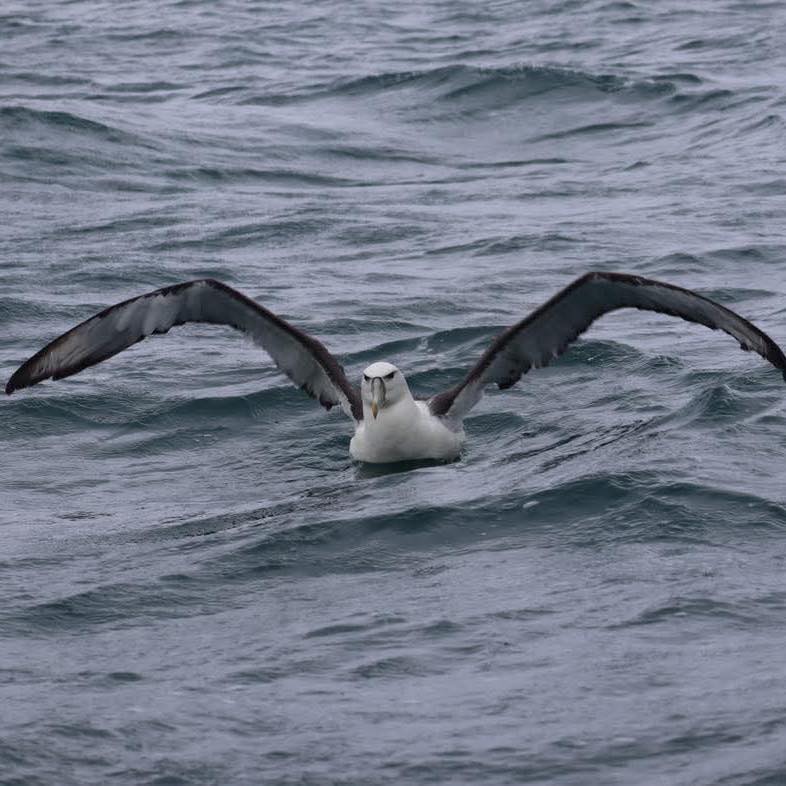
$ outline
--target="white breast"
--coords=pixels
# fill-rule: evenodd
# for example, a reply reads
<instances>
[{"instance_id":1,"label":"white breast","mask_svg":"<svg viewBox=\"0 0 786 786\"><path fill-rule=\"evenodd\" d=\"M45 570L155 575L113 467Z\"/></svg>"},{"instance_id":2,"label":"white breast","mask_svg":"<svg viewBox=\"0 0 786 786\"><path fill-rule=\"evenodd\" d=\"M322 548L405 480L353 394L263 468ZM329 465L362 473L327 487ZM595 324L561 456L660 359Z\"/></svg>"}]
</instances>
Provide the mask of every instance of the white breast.
<instances>
[{"instance_id":1,"label":"white breast","mask_svg":"<svg viewBox=\"0 0 786 786\"><path fill-rule=\"evenodd\" d=\"M354 459L371 463L386 463L398 461L429 459L445 460L457 458L465 436L463 429L454 430L448 427L443 420L432 415L425 402L415 401L410 398L380 410L377 419L373 418L370 410L364 410L364 417L350 443L350 453Z\"/></svg>"}]
</instances>

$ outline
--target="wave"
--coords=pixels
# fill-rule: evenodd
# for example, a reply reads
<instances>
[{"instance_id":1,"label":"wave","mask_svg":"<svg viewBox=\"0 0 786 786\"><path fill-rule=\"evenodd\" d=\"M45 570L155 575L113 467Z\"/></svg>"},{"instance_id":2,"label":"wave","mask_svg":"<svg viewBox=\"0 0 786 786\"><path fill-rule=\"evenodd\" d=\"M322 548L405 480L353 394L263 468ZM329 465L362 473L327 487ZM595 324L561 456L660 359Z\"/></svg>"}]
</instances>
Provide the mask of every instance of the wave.
<instances>
[{"instance_id":1,"label":"wave","mask_svg":"<svg viewBox=\"0 0 786 786\"><path fill-rule=\"evenodd\" d=\"M241 183L259 181L282 185L340 187L363 185L361 181L335 176L323 175L313 172L306 172L289 169L262 169L247 167L194 166L168 170L162 173L168 178L178 181L192 181L210 184L228 181Z\"/></svg>"},{"instance_id":2,"label":"wave","mask_svg":"<svg viewBox=\"0 0 786 786\"><path fill-rule=\"evenodd\" d=\"M418 93L431 99L447 103L477 103L490 97L496 101L513 102L546 95L555 91L571 91L577 98L617 94L645 98L656 98L676 93L680 84L690 80L693 84L702 83L698 76L675 74L673 80L663 76L636 79L624 76L549 66L526 65L487 67L456 64L429 69L392 72L362 76L315 85L294 93L265 95L242 99L242 104L283 104L340 97L363 98L393 94L397 92Z\"/></svg>"},{"instance_id":3,"label":"wave","mask_svg":"<svg viewBox=\"0 0 786 786\"><path fill-rule=\"evenodd\" d=\"M705 387L697 393L685 404L659 420L659 424L690 424L694 428L704 427L714 429L723 424L732 424L746 421L767 411L776 399L762 395L761 391L756 390L752 393L739 390L734 388L735 375L723 373L724 381ZM769 375L763 372L757 375L764 383ZM699 374L693 374L694 379Z\"/></svg>"},{"instance_id":4,"label":"wave","mask_svg":"<svg viewBox=\"0 0 786 786\"><path fill-rule=\"evenodd\" d=\"M732 528L755 525L780 530L786 528L786 506L761 496L708 486L699 482L672 481L653 471L619 474L592 474L530 491L518 489L491 497L484 494L463 501L431 506L401 502L392 510L376 512L372 503L349 513L341 509L342 489L327 487L282 505L194 520L187 526L214 531L240 527L248 537L234 549L205 564L207 570L238 581L268 572L363 572L389 568L399 551L404 559L434 558L435 552L492 547L495 541L506 547L516 540L617 542L666 539L691 540L706 537L709 525ZM432 463L417 470L435 478L449 468ZM633 507L642 514L635 522L629 517Z\"/></svg>"},{"instance_id":5,"label":"wave","mask_svg":"<svg viewBox=\"0 0 786 786\"><path fill-rule=\"evenodd\" d=\"M113 126L65 111L53 110L39 110L20 105L0 107L0 131L11 132L36 128L55 132L60 135L67 132L108 142L125 145L131 142L137 143L139 139L136 135Z\"/></svg>"},{"instance_id":6,"label":"wave","mask_svg":"<svg viewBox=\"0 0 786 786\"><path fill-rule=\"evenodd\" d=\"M582 244L583 239L556 232L518 234L510 236L478 238L461 244L454 244L429 248L423 253L427 256L437 256L459 254L471 254L475 256L494 256L527 249L542 251L557 251ZM494 164L482 165L474 165L494 167Z\"/></svg>"},{"instance_id":7,"label":"wave","mask_svg":"<svg viewBox=\"0 0 786 786\"><path fill-rule=\"evenodd\" d=\"M138 190L160 190L160 178L153 182L149 176L151 153L160 149L159 145L147 137L67 111L34 109L20 105L0 107L0 135L5 143L0 150L0 160L4 165L2 174L14 181L49 185L62 179L63 183L70 181L102 191L119 189ZM128 173L135 171L141 176L143 182L126 182Z\"/></svg>"},{"instance_id":8,"label":"wave","mask_svg":"<svg viewBox=\"0 0 786 786\"><path fill-rule=\"evenodd\" d=\"M483 94L498 93L500 89L514 90L518 98L536 96L556 90L569 89L587 93L601 93L640 92L646 95L662 95L673 91L673 85L664 81L641 80L637 81L610 74L594 74L584 71L556 67L525 65L506 67L482 67L462 65L453 65L424 71L390 73L363 77L334 85L333 92L337 94L364 94L384 92L405 87L436 91L440 100L451 101L470 99Z\"/></svg>"},{"instance_id":9,"label":"wave","mask_svg":"<svg viewBox=\"0 0 786 786\"><path fill-rule=\"evenodd\" d=\"M308 407L312 403L284 380L277 378L278 385L261 390L223 395L186 397L180 396L160 397L153 395L140 396L131 390L118 390L117 382L107 392L85 393L83 387L92 383L85 381L78 391L74 386L42 391L34 396L16 396L0 412L0 426L7 425L9 434L23 435L26 439L34 436L83 430L85 426L110 429L109 441L116 439L153 440L170 438L176 429L190 426L194 433L204 434L207 430L234 425L239 428L262 412L272 417L273 413L285 411L290 415L299 408ZM260 368L259 385L265 384L267 375L276 373L272 368ZM130 368L122 376L135 376L138 372ZM102 443L102 450L108 450L106 444ZM165 434L157 429L167 430Z\"/></svg>"},{"instance_id":10,"label":"wave","mask_svg":"<svg viewBox=\"0 0 786 786\"><path fill-rule=\"evenodd\" d=\"M227 96L239 105L282 106L328 102L356 102L368 106L376 105L388 115L397 114L417 123L443 120L452 123L458 119L488 118L488 113L510 108L539 106L550 115L561 110L556 104L573 107L568 118L588 116L588 120L572 128L559 121L560 131L534 136L530 142L557 142L569 137L604 134L615 132L642 134L655 122L656 116L691 113L740 106L748 102L761 101L762 95L753 90L724 88L693 73L682 71L662 74L597 72L566 67L526 64L494 67L455 64L427 69L366 74L292 88L287 91L250 95L245 89L216 96L219 101ZM642 104L653 104L653 112L642 117ZM609 117L610 104L626 117ZM593 107L604 110L598 118L592 116Z\"/></svg>"},{"instance_id":11,"label":"wave","mask_svg":"<svg viewBox=\"0 0 786 786\"><path fill-rule=\"evenodd\" d=\"M738 602L727 602L713 597L677 597L666 603L654 606L621 623L616 623L609 626L610 630L647 625L652 625L670 621L673 617L679 617L720 619L726 624L760 626L762 622L761 599L754 603L748 601Z\"/></svg>"},{"instance_id":12,"label":"wave","mask_svg":"<svg viewBox=\"0 0 786 786\"><path fill-rule=\"evenodd\" d=\"M202 236L182 239L170 239L148 245L148 251L168 251L197 248L202 249L229 249L267 245L303 238L324 231L329 225L327 219L289 219L285 218L272 221L238 225ZM213 174L220 178L224 176L242 180L247 174L230 173L225 171L220 175L214 170ZM314 183L318 178L303 175L301 183ZM180 172L169 177L181 178L185 176ZM194 176L199 177L204 176L204 169ZM275 181L276 176L271 173L271 179Z\"/></svg>"},{"instance_id":13,"label":"wave","mask_svg":"<svg viewBox=\"0 0 786 786\"><path fill-rule=\"evenodd\" d=\"M119 538L146 541L149 548L168 549L173 538L191 540L200 553L199 561L141 582L113 582L18 608L0 615L0 630L13 633L42 634L104 626L147 624L149 620L222 612L244 593L243 585L268 577L371 573L398 568L419 569L446 552L507 549L526 543L595 548L621 542L712 543L720 530L768 529L781 531L786 528L786 507L754 493L743 493L694 482L665 480L659 473L592 474L534 491L516 490L495 496L438 505L408 505L405 499L382 513L354 498L355 511L342 510L342 491L340 487L315 488L288 501L246 511L235 511L194 519ZM656 608L625 624L647 624L673 612ZM419 471L438 475L444 467L425 467ZM165 572L169 563L162 558L158 566ZM702 615L709 612L701 606L693 610ZM313 635L328 635L330 631L316 631Z\"/></svg>"}]
</instances>

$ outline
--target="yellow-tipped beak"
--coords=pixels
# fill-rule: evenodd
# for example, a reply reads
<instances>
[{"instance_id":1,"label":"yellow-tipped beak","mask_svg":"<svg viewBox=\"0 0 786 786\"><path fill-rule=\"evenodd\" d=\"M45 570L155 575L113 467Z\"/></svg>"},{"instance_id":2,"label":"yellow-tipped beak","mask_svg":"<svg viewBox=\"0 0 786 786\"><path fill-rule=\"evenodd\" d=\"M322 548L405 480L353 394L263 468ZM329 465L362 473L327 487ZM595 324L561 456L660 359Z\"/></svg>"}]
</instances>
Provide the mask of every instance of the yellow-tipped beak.
<instances>
[{"instance_id":1,"label":"yellow-tipped beak","mask_svg":"<svg viewBox=\"0 0 786 786\"><path fill-rule=\"evenodd\" d=\"M376 419L381 406L384 406L386 393L384 383L380 378L374 378L371 383L371 392L372 396L370 408L374 419Z\"/></svg>"}]
</instances>

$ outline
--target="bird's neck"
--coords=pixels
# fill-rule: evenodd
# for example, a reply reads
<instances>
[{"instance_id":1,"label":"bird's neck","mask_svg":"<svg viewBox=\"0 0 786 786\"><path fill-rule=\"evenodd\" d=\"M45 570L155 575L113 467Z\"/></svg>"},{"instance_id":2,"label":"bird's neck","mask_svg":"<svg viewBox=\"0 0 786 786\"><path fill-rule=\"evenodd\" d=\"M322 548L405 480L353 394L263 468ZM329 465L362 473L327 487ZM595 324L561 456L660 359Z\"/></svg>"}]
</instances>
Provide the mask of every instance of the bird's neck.
<instances>
[{"instance_id":1,"label":"bird's neck","mask_svg":"<svg viewBox=\"0 0 786 786\"><path fill-rule=\"evenodd\" d=\"M370 406L364 402L363 407L364 423L369 430L384 431L397 428L402 423L411 421L418 412L418 408L414 399L410 396L401 399L393 404L387 405L379 410L376 419L372 414Z\"/></svg>"}]
</instances>

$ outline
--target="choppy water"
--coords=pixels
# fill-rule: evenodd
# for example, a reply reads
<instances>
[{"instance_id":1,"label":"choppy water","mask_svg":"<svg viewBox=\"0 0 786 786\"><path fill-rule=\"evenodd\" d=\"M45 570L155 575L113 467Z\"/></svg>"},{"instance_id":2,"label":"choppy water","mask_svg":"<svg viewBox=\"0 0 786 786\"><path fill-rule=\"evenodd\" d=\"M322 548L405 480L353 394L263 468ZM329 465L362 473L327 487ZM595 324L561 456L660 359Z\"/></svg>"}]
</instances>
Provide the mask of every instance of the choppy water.
<instances>
[{"instance_id":1,"label":"choppy water","mask_svg":"<svg viewBox=\"0 0 786 786\"><path fill-rule=\"evenodd\" d=\"M725 337L650 315L620 313L603 321L560 362L481 402L467 422L468 446L460 463L402 471L362 468L348 460L349 422L290 389L263 354L226 330L184 327L73 378L0 401L0 717L0 781L5 784L384 784L389 783L786 784L786 496L784 392L781 375ZM58 333L111 302L188 278L211 275L238 287L325 340L355 375L372 359L393 359L422 395L456 381L493 334L590 268L628 270L690 286L726 303L786 343L785 11L780 3L729 2L337 3L88 2L3 4L0 21L0 373L4 381L21 361Z\"/></svg>"}]
</instances>

